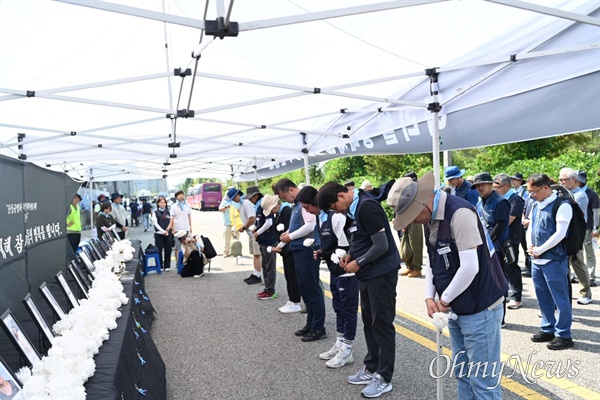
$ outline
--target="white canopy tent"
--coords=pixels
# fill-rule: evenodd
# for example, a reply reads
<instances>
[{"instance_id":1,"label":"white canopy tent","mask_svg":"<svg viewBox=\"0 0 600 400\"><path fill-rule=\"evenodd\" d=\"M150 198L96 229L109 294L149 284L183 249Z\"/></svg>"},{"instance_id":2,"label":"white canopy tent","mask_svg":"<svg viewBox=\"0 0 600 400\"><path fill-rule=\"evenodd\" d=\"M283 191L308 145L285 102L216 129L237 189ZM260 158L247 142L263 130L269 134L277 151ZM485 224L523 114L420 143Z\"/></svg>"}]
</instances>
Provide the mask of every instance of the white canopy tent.
<instances>
[{"instance_id":1,"label":"white canopy tent","mask_svg":"<svg viewBox=\"0 0 600 400\"><path fill-rule=\"evenodd\" d=\"M68 172L73 177L97 181L182 176L217 176L248 180L270 176L331 158L352 154L403 154L463 148L525 140L600 128L600 25L598 1L548 1L533 3L500 0L466 1L409 0L374 3L367 1L219 1L131 1L118 4L92 0L34 1L3 0L0 6L0 153ZM226 36L222 41L203 33L204 28ZM227 29L219 31L218 17Z\"/></svg>"}]
</instances>

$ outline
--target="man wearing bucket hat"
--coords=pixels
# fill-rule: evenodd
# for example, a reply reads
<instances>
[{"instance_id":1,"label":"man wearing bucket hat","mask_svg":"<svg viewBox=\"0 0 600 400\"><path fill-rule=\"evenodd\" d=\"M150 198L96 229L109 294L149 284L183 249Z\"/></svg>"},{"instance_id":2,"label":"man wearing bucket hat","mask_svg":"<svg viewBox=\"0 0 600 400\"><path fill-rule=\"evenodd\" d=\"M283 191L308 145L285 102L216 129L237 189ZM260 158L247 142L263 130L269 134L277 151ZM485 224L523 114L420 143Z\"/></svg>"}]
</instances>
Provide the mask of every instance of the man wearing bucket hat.
<instances>
[{"instance_id":1,"label":"man wearing bucket hat","mask_svg":"<svg viewBox=\"0 0 600 400\"><path fill-rule=\"evenodd\" d=\"M264 213L263 204L264 198L262 194L256 186L249 186L247 195L250 202L254 204L255 212L255 223L256 229L252 233L253 237L259 246L261 266L265 286L264 290L257 294L258 299L263 300L276 299L278 296L275 291L276 273L276 253L268 251L268 247L277 244L278 238L273 215ZM270 207L269 201L265 206Z\"/></svg>"},{"instance_id":2,"label":"man wearing bucket hat","mask_svg":"<svg viewBox=\"0 0 600 400\"><path fill-rule=\"evenodd\" d=\"M502 317L502 305L508 286L498 259L475 210L467 201L439 190L434 191L434 175L428 172L416 182L409 178L399 178L390 191L387 202L395 210L394 229L398 230L413 222L424 224L426 243L431 265L426 266L426 285L425 302L430 317L437 312L445 312L451 309L458 317L448 322L459 399L483 398L488 399L501 399L501 391L498 379L500 372L500 321ZM485 370L472 374L461 373L461 365L472 365L483 365Z\"/></svg>"},{"instance_id":3,"label":"man wearing bucket hat","mask_svg":"<svg viewBox=\"0 0 600 400\"><path fill-rule=\"evenodd\" d=\"M357 385L367 385L362 392L363 396L370 398L378 397L392 390L391 382L395 364L395 330L394 326L397 282L401 262L387 216L378 200L363 190L350 190L336 182L328 182L318 191L317 202L322 211L332 210L338 213L346 213L351 222L348 232L350 239L348 255L340 258L340 266L348 273L355 273L360 283L360 298L365 339L367 346L367 354L364 359L362 369L357 373L348 377L347 382Z\"/></svg>"},{"instance_id":4,"label":"man wearing bucket hat","mask_svg":"<svg viewBox=\"0 0 600 400\"><path fill-rule=\"evenodd\" d=\"M448 166L445 170L445 178L448 182L448 184L452 187L451 194L467 200L474 206L476 206L479 199L476 191L474 191L470 183L463 179L463 175L465 174L465 169L460 169L456 166Z\"/></svg>"},{"instance_id":5,"label":"man wearing bucket hat","mask_svg":"<svg viewBox=\"0 0 600 400\"><path fill-rule=\"evenodd\" d=\"M488 172L483 172L475 175L473 185L479 194L481 199L476 208L484 226L491 239L503 270L505 270L505 243L507 243L509 232L510 204L508 200L503 198L499 193L495 191L493 186L494 182L491 176ZM503 310L502 327L505 327L505 316L506 306L504 305Z\"/></svg>"},{"instance_id":6,"label":"man wearing bucket hat","mask_svg":"<svg viewBox=\"0 0 600 400\"><path fill-rule=\"evenodd\" d=\"M258 244L249 230L249 227L255 224L256 216L256 212L254 208L254 204L250 202L249 198L259 194L259 189L255 186L250 186L248 189L248 193L246 196L241 190L234 188L228 190L227 194L233 203L237 203L242 223L242 225L238 228L238 232L246 232L249 237L249 251L253 258L253 273L248 277L243 280L248 284L257 284L262 283L262 272L260 256L260 249Z\"/></svg>"}]
</instances>

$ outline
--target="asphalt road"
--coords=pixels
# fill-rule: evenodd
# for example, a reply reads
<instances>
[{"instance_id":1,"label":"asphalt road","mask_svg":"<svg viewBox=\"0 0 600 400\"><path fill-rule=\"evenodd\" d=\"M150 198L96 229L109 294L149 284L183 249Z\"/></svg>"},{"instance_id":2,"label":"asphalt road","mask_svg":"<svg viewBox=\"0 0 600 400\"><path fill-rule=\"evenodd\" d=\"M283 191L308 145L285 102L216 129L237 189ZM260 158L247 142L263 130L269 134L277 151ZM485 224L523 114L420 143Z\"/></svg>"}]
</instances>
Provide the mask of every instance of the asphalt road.
<instances>
[{"instance_id":1,"label":"asphalt road","mask_svg":"<svg viewBox=\"0 0 600 400\"><path fill-rule=\"evenodd\" d=\"M321 275L326 291L326 327L329 339L305 344L292 334L304 325L304 314L281 314L276 310L287 301L283 273L278 274L276 287L279 299L259 302L255 295L262 290L262 285L247 285L242 281L252 269L252 260L247 254L247 241L243 238L245 257L239 266L233 258L216 257L212 262L211 272L198 279L182 279L173 271L159 275L153 273L147 276L146 285L159 317L153 325L152 335L167 366L168 393L171 400L205 399L339 399L360 398L360 388L346 383L346 377L360 369L366 351L360 318L357 337L354 344L355 364L336 370L328 369L317 355L333 345L335 337L335 316L331 307L328 272L323 264ZM524 278L524 306L518 310L508 310L506 318L508 325L502 332L503 361L511 361L504 369L502 381L503 399L600 399L600 288L593 288L594 303L584 306L574 303L573 337L576 347L562 351L550 351L542 344L532 343L528 338L539 329L537 303L530 278ZM436 399L437 380L431 377L429 370L436 356L436 332L426 313L423 300L424 279L400 277L397 290L396 345L396 363L392 392L381 397L392 399ZM222 219L220 212L193 212L194 231L210 238L218 252L223 252ZM444 394L447 399L457 398L454 378L447 376L443 380ZM144 246L152 240L152 235L135 226L129 236L142 240ZM449 354L448 332L443 338L444 351ZM278 257L278 267L281 273L282 262ZM574 294L579 288L574 284Z\"/></svg>"}]
</instances>

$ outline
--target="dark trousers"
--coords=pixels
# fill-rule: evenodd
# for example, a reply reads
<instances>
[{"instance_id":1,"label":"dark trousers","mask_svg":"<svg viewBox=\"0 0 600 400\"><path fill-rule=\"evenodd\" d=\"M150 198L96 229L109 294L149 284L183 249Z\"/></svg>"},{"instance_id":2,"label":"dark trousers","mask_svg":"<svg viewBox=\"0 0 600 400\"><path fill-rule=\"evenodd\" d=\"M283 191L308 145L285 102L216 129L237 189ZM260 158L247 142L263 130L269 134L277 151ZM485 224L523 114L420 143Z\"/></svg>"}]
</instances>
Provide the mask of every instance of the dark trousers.
<instances>
[{"instance_id":1,"label":"dark trousers","mask_svg":"<svg viewBox=\"0 0 600 400\"><path fill-rule=\"evenodd\" d=\"M295 265L293 252L289 251L286 255L282 256L283 262L284 274L286 281L286 285L289 301L296 303L301 303L301 297L298 285Z\"/></svg>"},{"instance_id":2,"label":"dark trousers","mask_svg":"<svg viewBox=\"0 0 600 400\"><path fill-rule=\"evenodd\" d=\"M525 257L525 264L526 270L530 272L531 274L531 263L529 255L527 249L526 232L528 231L524 228L522 233L521 240L521 248L523 249Z\"/></svg>"},{"instance_id":3,"label":"dark trousers","mask_svg":"<svg viewBox=\"0 0 600 400\"><path fill-rule=\"evenodd\" d=\"M360 291L362 318L367 349L367 353L364 359L364 365L371 373L378 372L386 382L391 382L394 370L395 358L395 346L396 334L394 325L396 302L396 287L398 279L398 268L384 274L360 283Z\"/></svg>"},{"instance_id":4,"label":"dark trousers","mask_svg":"<svg viewBox=\"0 0 600 400\"><path fill-rule=\"evenodd\" d=\"M198 251L194 250L190 254L187 261L181 271L180 275L182 278L195 276L196 275L202 275L204 266L203 258Z\"/></svg>"},{"instance_id":5,"label":"dark trousers","mask_svg":"<svg viewBox=\"0 0 600 400\"><path fill-rule=\"evenodd\" d=\"M118 237L122 240L126 239L125 238L125 236L126 232L117 232Z\"/></svg>"},{"instance_id":6,"label":"dark trousers","mask_svg":"<svg viewBox=\"0 0 600 400\"><path fill-rule=\"evenodd\" d=\"M336 332L343 334L343 338L347 340L355 340L357 325L357 317L359 298L360 283L356 276L343 277L335 276L331 276L330 283L330 287L332 295L332 305L336 315Z\"/></svg>"},{"instance_id":7,"label":"dark trousers","mask_svg":"<svg viewBox=\"0 0 600 400\"><path fill-rule=\"evenodd\" d=\"M508 263L504 262L504 274L508 281L513 292L512 297L511 295L510 300L515 300L520 302L522 299L523 284L522 281L521 270L518 264L518 260L519 246L520 245L516 244L512 246L516 255L516 260L512 263Z\"/></svg>"},{"instance_id":8,"label":"dark trousers","mask_svg":"<svg viewBox=\"0 0 600 400\"><path fill-rule=\"evenodd\" d=\"M324 324L325 316L325 309L323 291L320 284L319 273L319 261L315 260L313 254L313 248L309 248L292 251L295 263L297 280L300 293L306 305L307 311L307 318L306 327L311 330L316 330L321 331L325 330Z\"/></svg>"},{"instance_id":9,"label":"dark trousers","mask_svg":"<svg viewBox=\"0 0 600 400\"><path fill-rule=\"evenodd\" d=\"M69 242L75 253L76 253L81 239L81 234L79 233L69 233L67 234L68 240Z\"/></svg>"},{"instance_id":10,"label":"dark trousers","mask_svg":"<svg viewBox=\"0 0 600 400\"><path fill-rule=\"evenodd\" d=\"M158 249L158 253L161 260L163 270L167 268L170 268L171 258L173 240L171 234L167 236L160 234L155 234L155 245Z\"/></svg>"},{"instance_id":11,"label":"dark trousers","mask_svg":"<svg viewBox=\"0 0 600 400\"><path fill-rule=\"evenodd\" d=\"M268 246L264 246L260 246L261 259L261 263L263 279L265 286L265 292L272 294L275 293L276 273L276 253L272 252L270 254L267 250Z\"/></svg>"}]
</instances>

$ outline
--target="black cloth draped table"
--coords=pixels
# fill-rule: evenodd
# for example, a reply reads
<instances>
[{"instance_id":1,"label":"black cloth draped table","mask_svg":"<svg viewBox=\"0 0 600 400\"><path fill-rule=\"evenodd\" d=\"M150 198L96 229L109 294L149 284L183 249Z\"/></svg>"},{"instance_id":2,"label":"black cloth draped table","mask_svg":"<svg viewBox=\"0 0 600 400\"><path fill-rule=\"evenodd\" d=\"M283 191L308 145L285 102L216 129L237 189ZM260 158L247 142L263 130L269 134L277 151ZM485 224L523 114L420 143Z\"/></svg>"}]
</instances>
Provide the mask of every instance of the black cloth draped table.
<instances>
[{"instance_id":1,"label":"black cloth draped table","mask_svg":"<svg viewBox=\"0 0 600 400\"><path fill-rule=\"evenodd\" d=\"M136 251L133 259L126 263L126 268L129 274L124 276L134 278L123 282L124 290L130 301L120 309L122 315L117 321L118 327L111 331L108 340L104 342L98 353L94 358L96 365L95 374L86 382L85 387L88 400L131 399L150 399L163 400L167 399L166 390L166 372L165 365L157 348L150 335L150 331L155 312L145 288L140 255L143 255L140 242L132 242Z\"/></svg>"}]
</instances>

